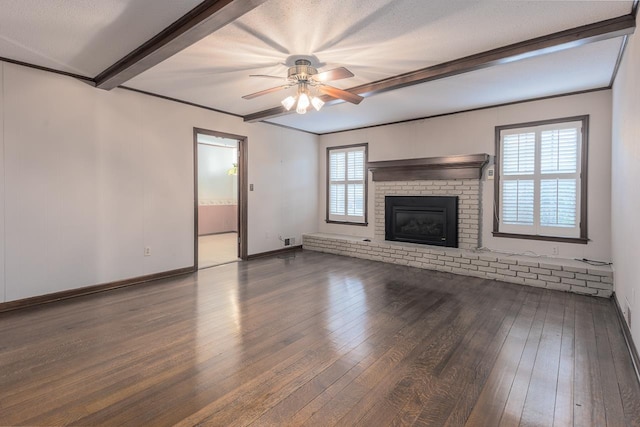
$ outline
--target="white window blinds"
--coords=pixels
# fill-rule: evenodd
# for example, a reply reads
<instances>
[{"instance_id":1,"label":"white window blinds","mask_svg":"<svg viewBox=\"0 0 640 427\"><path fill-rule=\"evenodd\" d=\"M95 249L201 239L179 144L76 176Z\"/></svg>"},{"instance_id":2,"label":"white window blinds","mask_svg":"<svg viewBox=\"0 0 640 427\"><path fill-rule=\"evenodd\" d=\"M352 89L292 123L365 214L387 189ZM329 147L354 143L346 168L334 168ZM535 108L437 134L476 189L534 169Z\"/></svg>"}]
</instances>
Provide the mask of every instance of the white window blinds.
<instances>
[{"instance_id":1,"label":"white window blinds","mask_svg":"<svg viewBox=\"0 0 640 427\"><path fill-rule=\"evenodd\" d=\"M332 149L328 149L328 175L329 179L328 192L328 221L365 223L365 205L366 175L365 170L366 146L358 146Z\"/></svg>"},{"instance_id":2,"label":"white window blinds","mask_svg":"<svg viewBox=\"0 0 640 427\"><path fill-rule=\"evenodd\" d=\"M582 121L541 125L529 128L503 129L500 133L500 157L499 161L500 177L500 191L498 220L500 232L546 236L565 237L580 237L581 156L582 144Z\"/></svg>"}]
</instances>

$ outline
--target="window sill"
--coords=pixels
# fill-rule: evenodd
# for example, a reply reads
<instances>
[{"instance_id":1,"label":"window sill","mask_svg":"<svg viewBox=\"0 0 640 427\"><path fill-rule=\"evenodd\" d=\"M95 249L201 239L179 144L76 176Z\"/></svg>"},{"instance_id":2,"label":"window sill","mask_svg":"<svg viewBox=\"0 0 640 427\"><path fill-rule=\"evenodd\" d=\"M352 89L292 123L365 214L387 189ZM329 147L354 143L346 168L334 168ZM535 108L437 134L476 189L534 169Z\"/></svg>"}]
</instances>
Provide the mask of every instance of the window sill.
<instances>
[{"instance_id":1,"label":"window sill","mask_svg":"<svg viewBox=\"0 0 640 427\"><path fill-rule=\"evenodd\" d=\"M368 224L368 222L361 223L359 222L338 221L330 220L325 220L326 223L333 224L351 225L358 226L367 226Z\"/></svg>"},{"instance_id":2,"label":"window sill","mask_svg":"<svg viewBox=\"0 0 640 427\"><path fill-rule=\"evenodd\" d=\"M491 234L495 237L511 238L533 240L550 241L567 243L582 244L587 244L590 240L587 238L578 238L560 237L554 236L532 235L509 233L497 232L495 231Z\"/></svg>"}]
</instances>

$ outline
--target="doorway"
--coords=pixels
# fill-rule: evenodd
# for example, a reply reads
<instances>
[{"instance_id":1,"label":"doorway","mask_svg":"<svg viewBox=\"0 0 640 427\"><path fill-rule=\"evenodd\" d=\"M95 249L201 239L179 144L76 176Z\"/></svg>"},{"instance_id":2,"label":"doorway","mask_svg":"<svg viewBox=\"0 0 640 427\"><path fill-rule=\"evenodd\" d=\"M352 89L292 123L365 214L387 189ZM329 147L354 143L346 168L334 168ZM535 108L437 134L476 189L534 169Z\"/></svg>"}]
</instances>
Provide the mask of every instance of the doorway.
<instances>
[{"instance_id":1,"label":"doorway","mask_svg":"<svg viewBox=\"0 0 640 427\"><path fill-rule=\"evenodd\" d=\"M207 130L194 128L194 163L195 171L194 194L195 198L194 221L195 226L194 239L194 263L197 269L205 268L246 259L246 137Z\"/></svg>"}]
</instances>

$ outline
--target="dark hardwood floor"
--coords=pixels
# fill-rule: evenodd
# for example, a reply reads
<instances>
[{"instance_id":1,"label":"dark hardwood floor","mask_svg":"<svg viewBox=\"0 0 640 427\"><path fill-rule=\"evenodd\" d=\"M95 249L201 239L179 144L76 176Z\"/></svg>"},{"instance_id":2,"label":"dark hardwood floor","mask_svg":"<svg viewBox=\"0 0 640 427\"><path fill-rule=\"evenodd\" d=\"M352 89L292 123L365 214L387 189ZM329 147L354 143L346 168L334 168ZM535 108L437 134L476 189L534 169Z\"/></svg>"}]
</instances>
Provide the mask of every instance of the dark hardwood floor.
<instances>
[{"instance_id":1,"label":"dark hardwood floor","mask_svg":"<svg viewBox=\"0 0 640 427\"><path fill-rule=\"evenodd\" d=\"M611 301L602 299L306 251L289 258L269 258L215 267L190 275L0 314L0 425L137 425L372 426L401 425L432 426L607 426L640 425L640 390Z\"/></svg>"}]
</instances>

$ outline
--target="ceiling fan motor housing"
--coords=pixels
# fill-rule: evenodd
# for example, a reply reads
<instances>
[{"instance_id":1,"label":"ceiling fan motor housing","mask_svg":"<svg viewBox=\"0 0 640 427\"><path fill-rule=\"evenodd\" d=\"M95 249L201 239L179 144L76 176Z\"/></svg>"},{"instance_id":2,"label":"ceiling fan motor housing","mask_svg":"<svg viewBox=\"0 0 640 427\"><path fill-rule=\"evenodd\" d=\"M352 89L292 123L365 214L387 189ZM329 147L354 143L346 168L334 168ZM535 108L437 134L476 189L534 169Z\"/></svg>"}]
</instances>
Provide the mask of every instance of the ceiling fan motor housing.
<instances>
[{"instance_id":1,"label":"ceiling fan motor housing","mask_svg":"<svg viewBox=\"0 0 640 427\"><path fill-rule=\"evenodd\" d=\"M313 62L304 58L297 58L292 66L288 66L286 83L279 86L243 96L246 99L251 99L283 89L287 89L295 86L297 90L297 96L302 97L299 99L304 99L307 107L310 101L318 111L324 103L320 98L316 98L322 94L329 97L343 100L355 104L359 104L364 98L360 95L343 90L326 84L327 81L336 80L352 77L355 75L345 68L341 67L319 73L316 67L312 66ZM294 100L294 96L289 96L282 102L287 101L284 105L287 110L293 106L293 103L289 104L289 100ZM281 80L280 77L268 75L252 75L252 77L261 77ZM287 63L291 63L288 58Z\"/></svg>"},{"instance_id":2,"label":"ceiling fan motor housing","mask_svg":"<svg viewBox=\"0 0 640 427\"><path fill-rule=\"evenodd\" d=\"M288 69L288 79L300 81L308 81L309 77L310 77L318 73L317 69L311 66L311 61L300 59L295 61L295 65Z\"/></svg>"}]
</instances>

